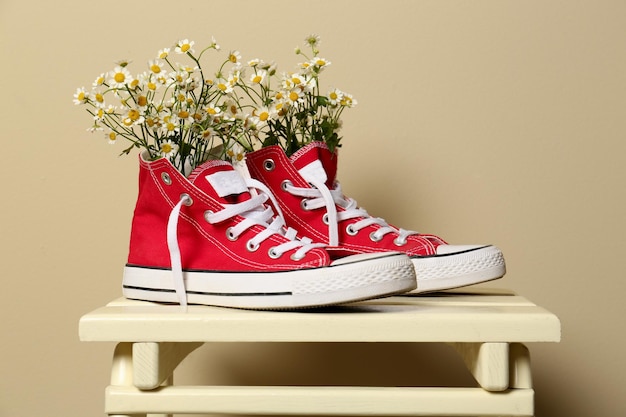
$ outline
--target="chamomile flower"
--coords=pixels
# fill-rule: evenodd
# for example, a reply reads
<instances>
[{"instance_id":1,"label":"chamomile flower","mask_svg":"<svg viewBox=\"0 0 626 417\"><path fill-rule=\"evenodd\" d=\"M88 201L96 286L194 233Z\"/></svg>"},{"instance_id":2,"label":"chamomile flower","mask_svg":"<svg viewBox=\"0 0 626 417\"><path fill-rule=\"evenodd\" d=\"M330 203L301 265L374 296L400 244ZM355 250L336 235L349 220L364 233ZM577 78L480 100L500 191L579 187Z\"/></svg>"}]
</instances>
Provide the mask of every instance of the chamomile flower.
<instances>
[{"instance_id":1,"label":"chamomile flower","mask_svg":"<svg viewBox=\"0 0 626 417\"><path fill-rule=\"evenodd\" d=\"M93 87L98 87L104 84L104 83L106 79L106 75L107 74L103 73L96 78L92 84Z\"/></svg>"},{"instance_id":2,"label":"chamomile flower","mask_svg":"<svg viewBox=\"0 0 626 417\"><path fill-rule=\"evenodd\" d=\"M217 42L214 37L212 37L212 41L209 47L214 49L216 50L220 50L221 48L219 44Z\"/></svg>"},{"instance_id":3,"label":"chamomile flower","mask_svg":"<svg viewBox=\"0 0 626 417\"><path fill-rule=\"evenodd\" d=\"M267 71L263 70L259 70L252 74L251 75L249 80L251 84L255 84L258 85L263 84L267 76Z\"/></svg>"},{"instance_id":4,"label":"chamomile flower","mask_svg":"<svg viewBox=\"0 0 626 417\"><path fill-rule=\"evenodd\" d=\"M151 60L148 62L148 66L151 73L156 75L160 74L163 70L163 64L161 61L157 60Z\"/></svg>"},{"instance_id":5,"label":"chamomile flower","mask_svg":"<svg viewBox=\"0 0 626 417\"><path fill-rule=\"evenodd\" d=\"M257 58L256 58L247 62L247 65L252 68L254 68L259 67L263 65L263 61Z\"/></svg>"},{"instance_id":6,"label":"chamomile flower","mask_svg":"<svg viewBox=\"0 0 626 417\"><path fill-rule=\"evenodd\" d=\"M344 93L340 90L336 88L328 92L327 97L328 100L331 105L336 106L340 103L343 98Z\"/></svg>"},{"instance_id":7,"label":"chamomile flower","mask_svg":"<svg viewBox=\"0 0 626 417\"><path fill-rule=\"evenodd\" d=\"M298 66L306 73L310 72L310 71L312 68L312 66L310 62L303 62L298 64Z\"/></svg>"},{"instance_id":8,"label":"chamomile flower","mask_svg":"<svg viewBox=\"0 0 626 417\"><path fill-rule=\"evenodd\" d=\"M222 110L219 106L214 103L209 103L209 105L204 109L208 115L214 119L217 117L221 114Z\"/></svg>"},{"instance_id":9,"label":"chamomile flower","mask_svg":"<svg viewBox=\"0 0 626 417\"><path fill-rule=\"evenodd\" d=\"M160 123L159 122L161 132L166 136L172 136L177 134L180 130L180 126L177 122L176 118L171 116L172 115L168 115L164 117Z\"/></svg>"},{"instance_id":10,"label":"chamomile flower","mask_svg":"<svg viewBox=\"0 0 626 417\"><path fill-rule=\"evenodd\" d=\"M176 44L175 51L176 52L180 54L193 53L194 53L193 44L194 46L194 41L190 41L187 39L183 39L185 40L181 40Z\"/></svg>"},{"instance_id":11,"label":"chamomile flower","mask_svg":"<svg viewBox=\"0 0 626 417\"><path fill-rule=\"evenodd\" d=\"M105 110L102 108L98 108L98 106L95 110L93 118L96 121L101 121L103 120L105 115Z\"/></svg>"},{"instance_id":12,"label":"chamomile flower","mask_svg":"<svg viewBox=\"0 0 626 417\"><path fill-rule=\"evenodd\" d=\"M91 133L93 133L97 131L102 131L104 130L102 126L101 126L96 122L89 128L86 130L89 131Z\"/></svg>"},{"instance_id":13,"label":"chamomile flower","mask_svg":"<svg viewBox=\"0 0 626 417\"><path fill-rule=\"evenodd\" d=\"M117 137L118 136L114 131L110 131L106 133L105 132L105 137L108 141L109 142L107 143L112 145L116 143Z\"/></svg>"},{"instance_id":14,"label":"chamomile flower","mask_svg":"<svg viewBox=\"0 0 626 417\"><path fill-rule=\"evenodd\" d=\"M232 84L230 84L228 80L221 78L215 80L215 85L219 91L223 94L229 94L233 91L233 87Z\"/></svg>"},{"instance_id":15,"label":"chamomile flower","mask_svg":"<svg viewBox=\"0 0 626 417\"><path fill-rule=\"evenodd\" d=\"M93 93L92 92L93 96L94 105L97 106L101 107L104 106L104 96L101 92L97 91L98 92Z\"/></svg>"},{"instance_id":16,"label":"chamomile flower","mask_svg":"<svg viewBox=\"0 0 626 417\"><path fill-rule=\"evenodd\" d=\"M140 95L136 97L136 103L140 110L145 111L145 110L149 103L148 97L145 95Z\"/></svg>"},{"instance_id":17,"label":"chamomile flower","mask_svg":"<svg viewBox=\"0 0 626 417\"><path fill-rule=\"evenodd\" d=\"M85 89L84 87L80 87L82 88L78 88L73 96L74 97L73 101L75 105L80 105L89 102L89 94Z\"/></svg>"},{"instance_id":18,"label":"chamomile flower","mask_svg":"<svg viewBox=\"0 0 626 417\"><path fill-rule=\"evenodd\" d=\"M303 78L297 74L283 74L282 83L282 87L285 89L289 90L294 88L298 86L303 82Z\"/></svg>"},{"instance_id":19,"label":"chamomile flower","mask_svg":"<svg viewBox=\"0 0 626 417\"><path fill-rule=\"evenodd\" d=\"M158 51L157 56L158 59L164 59L168 57L170 52L170 48L165 48Z\"/></svg>"},{"instance_id":20,"label":"chamomile flower","mask_svg":"<svg viewBox=\"0 0 626 417\"><path fill-rule=\"evenodd\" d=\"M178 145L174 143L170 140L168 140L161 143L160 148L160 152L162 156L168 158L173 156L178 150Z\"/></svg>"},{"instance_id":21,"label":"chamomile flower","mask_svg":"<svg viewBox=\"0 0 626 417\"><path fill-rule=\"evenodd\" d=\"M276 116L280 117L285 116L287 112L288 106L284 100L280 100L282 101L277 101L273 102L271 106L271 110L274 112Z\"/></svg>"},{"instance_id":22,"label":"chamomile flower","mask_svg":"<svg viewBox=\"0 0 626 417\"><path fill-rule=\"evenodd\" d=\"M235 68L229 73L228 80L227 80L230 85L234 86L240 81L243 74L240 68Z\"/></svg>"},{"instance_id":23,"label":"chamomile flower","mask_svg":"<svg viewBox=\"0 0 626 417\"><path fill-rule=\"evenodd\" d=\"M291 90L287 93L285 102L288 104L297 108L304 104L304 93L301 88L296 88Z\"/></svg>"},{"instance_id":24,"label":"chamomile flower","mask_svg":"<svg viewBox=\"0 0 626 417\"><path fill-rule=\"evenodd\" d=\"M193 123L194 121L194 115L189 110L185 109L181 109L177 111L176 115L180 123Z\"/></svg>"},{"instance_id":25,"label":"chamomile flower","mask_svg":"<svg viewBox=\"0 0 626 417\"><path fill-rule=\"evenodd\" d=\"M123 118L122 122L125 126L129 127L133 125L138 125L142 124L145 120L143 115L142 114L139 110L134 108L130 108L127 112L125 117Z\"/></svg>"},{"instance_id":26,"label":"chamomile flower","mask_svg":"<svg viewBox=\"0 0 626 417\"><path fill-rule=\"evenodd\" d=\"M206 141L210 140L212 138L216 135L216 132L214 128L212 127L207 127L206 129L202 130L201 135L202 139Z\"/></svg>"},{"instance_id":27,"label":"chamomile flower","mask_svg":"<svg viewBox=\"0 0 626 417\"><path fill-rule=\"evenodd\" d=\"M201 124L205 121L206 121L208 116L207 112L201 109L196 109L195 111L191 112L191 118L195 124Z\"/></svg>"},{"instance_id":28,"label":"chamomile flower","mask_svg":"<svg viewBox=\"0 0 626 417\"><path fill-rule=\"evenodd\" d=\"M228 59L231 63L235 64L240 62L241 60L241 55L239 51L235 50L234 50L229 53Z\"/></svg>"},{"instance_id":29,"label":"chamomile flower","mask_svg":"<svg viewBox=\"0 0 626 417\"><path fill-rule=\"evenodd\" d=\"M225 117L229 120L234 120L238 118L242 118L242 114L240 109L236 102L233 100L228 100L226 103L225 112L224 110Z\"/></svg>"},{"instance_id":30,"label":"chamomile flower","mask_svg":"<svg viewBox=\"0 0 626 417\"><path fill-rule=\"evenodd\" d=\"M256 109L253 111L253 115L257 117L259 121L264 123L275 118L277 111L275 108L271 108L264 106L263 107Z\"/></svg>"},{"instance_id":31,"label":"chamomile flower","mask_svg":"<svg viewBox=\"0 0 626 417\"><path fill-rule=\"evenodd\" d=\"M318 73L325 69L327 67L332 63L324 58L319 57L315 57L310 61L310 65L313 70Z\"/></svg>"},{"instance_id":32,"label":"chamomile flower","mask_svg":"<svg viewBox=\"0 0 626 417\"><path fill-rule=\"evenodd\" d=\"M167 84L169 85L174 84L181 88L185 86L186 81L189 76L188 72L182 71L171 71L168 76L168 80Z\"/></svg>"},{"instance_id":33,"label":"chamomile flower","mask_svg":"<svg viewBox=\"0 0 626 417\"><path fill-rule=\"evenodd\" d=\"M354 99L353 96L347 93L344 93L342 98L339 103L340 103L340 105L344 107L351 108L357 105L357 100Z\"/></svg>"},{"instance_id":34,"label":"chamomile flower","mask_svg":"<svg viewBox=\"0 0 626 417\"><path fill-rule=\"evenodd\" d=\"M123 88L127 85L131 85L133 78L129 71L124 67L118 66L108 73L109 76L108 83L112 88Z\"/></svg>"},{"instance_id":35,"label":"chamomile flower","mask_svg":"<svg viewBox=\"0 0 626 417\"><path fill-rule=\"evenodd\" d=\"M240 162L244 160L245 154L245 149L238 142L234 141L229 141L229 144L227 146L227 150L226 154L231 160L234 163Z\"/></svg>"},{"instance_id":36,"label":"chamomile flower","mask_svg":"<svg viewBox=\"0 0 626 417\"><path fill-rule=\"evenodd\" d=\"M310 34L304 39L306 44L307 44L312 48L317 48L319 45L321 38L316 34Z\"/></svg>"}]
</instances>

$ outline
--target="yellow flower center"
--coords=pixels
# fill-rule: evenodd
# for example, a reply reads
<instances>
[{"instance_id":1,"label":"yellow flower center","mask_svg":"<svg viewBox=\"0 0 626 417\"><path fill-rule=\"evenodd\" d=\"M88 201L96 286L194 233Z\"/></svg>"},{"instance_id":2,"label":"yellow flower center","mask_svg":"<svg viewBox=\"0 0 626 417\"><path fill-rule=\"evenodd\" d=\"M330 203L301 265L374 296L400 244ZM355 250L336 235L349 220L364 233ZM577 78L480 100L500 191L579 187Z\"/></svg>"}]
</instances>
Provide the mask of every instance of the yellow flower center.
<instances>
[{"instance_id":1,"label":"yellow flower center","mask_svg":"<svg viewBox=\"0 0 626 417\"><path fill-rule=\"evenodd\" d=\"M113 141L116 140L117 136L115 132L110 132L108 135L109 140Z\"/></svg>"},{"instance_id":2,"label":"yellow flower center","mask_svg":"<svg viewBox=\"0 0 626 417\"><path fill-rule=\"evenodd\" d=\"M238 110L236 106L235 105L231 105L230 108L230 112L233 114L237 114L237 110Z\"/></svg>"},{"instance_id":3,"label":"yellow flower center","mask_svg":"<svg viewBox=\"0 0 626 417\"><path fill-rule=\"evenodd\" d=\"M147 85L148 89L153 90L151 91L155 91L157 87L157 85L153 82L148 82Z\"/></svg>"},{"instance_id":4,"label":"yellow flower center","mask_svg":"<svg viewBox=\"0 0 626 417\"><path fill-rule=\"evenodd\" d=\"M223 92L227 90L228 86L227 85L223 83L219 83L217 86L219 90L223 91Z\"/></svg>"},{"instance_id":5,"label":"yellow flower center","mask_svg":"<svg viewBox=\"0 0 626 417\"><path fill-rule=\"evenodd\" d=\"M211 114L209 115L213 115L217 114L217 110L215 108L211 107L210 106L207 110L207 113Z\"/></svg>"},{"instance_id":6,"label":"yellow flower center","mask_svg":"<svg viewBox=\"0 0 626 417\"><path fill-rule=\"evenodd\" d=\"M134 109L130 109L128 113L128 117L132 122L137 121L140 117L140 112Z\"/></svg>"},{"instance_id":7,"label":"yellow flower center","mask_svg":"<svg viewBox=\"0 0 626 417\"><path fill-rule=\"evenodd\" d=\"M86 100L85 99L85 92L81 92L83 91L79 92L77 96L77 100L82 101Z\"/></svg>"},{"instance_id":8,"label":"yellow flower center","mask_svg":"<svg viewBox=\"0 0 626 417\"><path fill-rule=\"evenodd\" d=\"M161 72L161 67L159 65L155 64L153 64L150 68L153 73L157 74Z\"/></svg>"},{"instance_id":9,"label":"yellow flower center","mask_svg":"<svg viewBox=\"0 0 626 417\"><path fill-rule=\"evenodd\" d=\"M97 93L95 96L96 101L100 103L103 103L104 102L104 98L102 94L101 93Z\"/></svg>"},{"instance_id":10,"label":"yellow flower center","mask_svg":"<svg viewBox=\"0 0 626 417\"><path fill-rule=\"evenodd\" d=\"M175 130L176 126L174 123L168 122L166 125L166 126L167 131L171 131L170 132Z\"/></svg>"},{"instance_id":11,"label":"yellow flower center","mask_svg":"<svg viewBox=\"0 0 626 417\"><path fill-rule=\"evenodd\" d=\"M264 121L268 120L269 116L269 113L266 111L264 111L259 114L259 119L260 121Z\"/></svg>"},{"instance_id":12,"label":"yellow flower center","mask_svg":"<svg viewBox=\"0 0 626 417\"><path fill-rule=\"evenodd\" d=\"M184 52L188 52L191 46L189 45L191 44L184 44L180 46L181 51Z\"/></svg>"},{"instance_id":13,"label":"yellow flower center","mask_svg":"<svg viewBox=\"0 0 626 417\"><path fill-rule=\"evenodd\" d=\"M142 107L147 105L148 101L148 100L146 96L139 96L137 100L138 105Z\"/></svg>"},{"instance_id":14,"label":"yellow flower center","mask_svg":"<svg viewBox=\"0 0 626 417\"><path fill-rule=\"evenodd\" d=\"M184 119L188 117L189 117L189 112L184 110L180 110L182 111L179 111L177 115L178 115L179 118Z\"/></svg>"},{"instance_id":15,"label":"yellow flower center","mask_svg":"<svg viewBox=\"0 0 626 417\"><path fill-rule=\"evenodd\" d=\"M289 95L289 99L294 102L298 100L299 96L296 92L292 91Z\"/></svg>"},{"instance_id":16,"label":"yellow flower center","mask_svg":"<svg viewBox=\"0 0 626 417\"><path fill-rule=\"evenodd\" d=\"M233 54L230 54L229 57L229 61L233 63L237 63L237 56Z\"/></svg>"},{"instance_id":17,"label":"yellow flower center","mask_svg":"<svg viewBox=\"0 0 626 417\"><path fill-rule=\"evenodd\" d=\"M133 80L130 85L131 88L136 88L139 84L139 80Z\"/></svg>"},{"instance_id":18,"label":"yellow flower center","mask_svg":"<svg viewBox=\"0 0 626 417\"><path fill-rule=\"evenodd\" d=\"M171 144L167 143L163 143L161 147L162 152L167 154L171 152L172 152L173 148Z\"/></svg>"},{"instance_id":19,"label":"yellow flower center","mask_svg":"<svg viewBox=\"0 0 626 417\"><path fill-rule=\"evenodd\" d=\"M337 100L338 96L339 95L335 92L331 92L329 95L329 98L332 100Z\"/></svg>"},{"instance_id":20,"label":"yellow flower center","mask_svg":"<svg viewBox=\"0 0 626 417\"><path fill-rule=\"evenodd\" d=\"M261 82L262 81L262 77L260 75L256 75L253 79L252 82L257 84Z\"/></svg>"},{"instance_id":21,"label":"yellow flower center","mask_svg":"<svg viewBox=\"0 0 626 417\"><path fill-rule=\"evenodd\" d=\"M119 72L114 75L114 80L118 83L122 83L125 81L125 77L126 78L124 74L120 72Z\"/></svg>"}]
</instances>

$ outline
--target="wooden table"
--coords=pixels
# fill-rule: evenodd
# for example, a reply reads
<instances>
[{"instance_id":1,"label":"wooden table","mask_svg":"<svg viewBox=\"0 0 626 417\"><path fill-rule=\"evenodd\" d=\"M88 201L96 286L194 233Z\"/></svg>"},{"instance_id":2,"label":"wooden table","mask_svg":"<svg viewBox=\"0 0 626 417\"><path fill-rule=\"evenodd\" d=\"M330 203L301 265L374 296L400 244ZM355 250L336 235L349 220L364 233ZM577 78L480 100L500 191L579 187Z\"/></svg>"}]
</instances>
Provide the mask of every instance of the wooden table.
<instances>
[{"instance_id":1,"label":"wooden table","mask_svg":"<svg viewBox=\"0 0 626 417\"><path fill-rule=\"evenodd\" d=\"M305 415L474 416L533 416L534 394L527 342L558 342L560 338L560 321L555 315L520 296L505 290L479 289L415 296L405 295L329 308L286 312L245 310L203 306L189 306L186 311L177 305L165 305L120 298L83 316L78 324L81 341L117 342L112 365L111 384L105 389L105 412L112 416L201 413L260 415ZM188 354L206 342L325 342L381 342L448 343L456 349L478 383L471 387L253 386L177 386L173 384L172 372Z\"/></svg>"}]
</instances>

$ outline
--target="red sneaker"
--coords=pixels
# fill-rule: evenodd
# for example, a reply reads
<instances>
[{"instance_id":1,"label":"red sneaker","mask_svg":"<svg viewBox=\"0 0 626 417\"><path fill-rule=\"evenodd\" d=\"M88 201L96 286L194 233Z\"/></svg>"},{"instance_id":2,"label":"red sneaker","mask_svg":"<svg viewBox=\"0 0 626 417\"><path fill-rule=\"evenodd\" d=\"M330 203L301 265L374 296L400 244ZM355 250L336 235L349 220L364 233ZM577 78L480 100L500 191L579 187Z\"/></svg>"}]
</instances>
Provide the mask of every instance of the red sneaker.
<instances>
[{"instance_id":1,"label":"red sneaker","mask_svg":"<svg viewBox=\"0 0 626 417\"><path fill-rule=\"evenodd\" d=\"M357 254L387 251L402 251L412 259L418 281L417 293L460 287L496 279L505 275L505 263L501 251L493 245L450 245L437 236L400 229L386 223L383 219L372 217L353 200L344 196L336 179L338 153L332 153L323 142L312 142L288 158L279 146L270 146L248 154L246 158L248 168L252 177L264 183L274 195L288 226L297 230L300 235L307 236L318 242L328 243L336 251L346 254Z\"/></svg>"},{"instance_id":2,"label":"red sneaker","mask_svg":"<svg viewBox=\"0 0 626 417\"><path fill-rule=\"evenodd\" d=\"M123 294L128 298L164 302L191 303L243 308L276 309L319 306L379 297L407 291L417 287L411 261L402 253L382 253L344 257L334 261L322 244L297 239L295 230L284 227L284 220L275 214L270 206L266 205L267 195L249 190L246 180L226 161L211 161L197 168L187 179L165 159L149 162L140 157L139 194L132 223L129 255L123 278Z\"/></svg>"}]
</instances>

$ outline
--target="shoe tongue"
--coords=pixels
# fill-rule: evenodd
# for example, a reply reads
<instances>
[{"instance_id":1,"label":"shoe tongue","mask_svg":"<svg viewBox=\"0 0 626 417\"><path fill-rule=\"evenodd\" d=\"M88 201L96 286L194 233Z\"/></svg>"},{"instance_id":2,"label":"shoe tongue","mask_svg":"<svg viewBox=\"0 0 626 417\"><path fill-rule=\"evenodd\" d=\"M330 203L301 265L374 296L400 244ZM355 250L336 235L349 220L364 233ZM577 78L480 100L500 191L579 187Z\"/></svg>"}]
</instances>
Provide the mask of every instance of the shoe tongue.
<instances>
[{"instance_id":1,"label":"shoe tongue","mask_svg":"<svg viewBox=\"0 0 626 417\"><path fill-rule=\"evenodd\" d=\"M304 179L308 181L315 180L323 182L332 190L335 182L337 170L337 161L338 157L337 152L331 152L324 142L315 141L302 148L292 155L290 159L292 163Z\"/></svg>"},{"instance_id":2,"label":"shoe tongue","mask_svg":"<svg viewBox=\"0 0 626 417\"><path fill-rule=\"evenodd\" d=\"M250 192L242 175L228 162L220 160L210 160L195 168L189 176L188 180L201 190L218 201L229 204L245 201L251 198Z\"/></svg>"}]
</instances>

